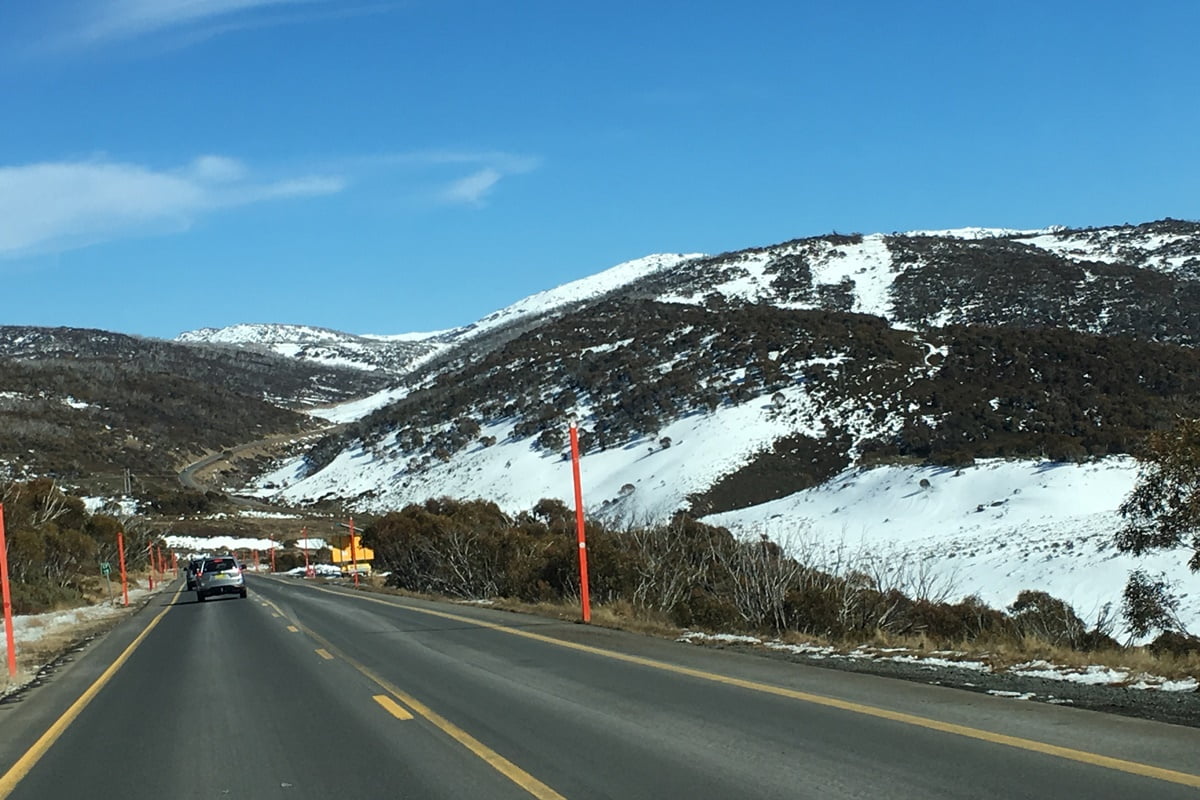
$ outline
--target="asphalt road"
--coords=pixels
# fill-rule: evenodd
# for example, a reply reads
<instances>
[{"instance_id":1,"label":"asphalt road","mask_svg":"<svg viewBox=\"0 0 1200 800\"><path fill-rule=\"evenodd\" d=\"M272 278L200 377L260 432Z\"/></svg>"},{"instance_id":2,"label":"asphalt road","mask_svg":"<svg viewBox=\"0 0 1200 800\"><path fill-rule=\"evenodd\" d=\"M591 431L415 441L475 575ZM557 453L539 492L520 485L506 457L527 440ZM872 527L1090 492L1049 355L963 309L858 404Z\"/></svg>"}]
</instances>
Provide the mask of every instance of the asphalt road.
<instances>
[{"instance_id":1,"label":"asphalt road","mask_svg":"<svg viewBox=\"0 0 1200 800\"><path fill-rule=\"evenodd\" d=\"M323 586L317 582L253 576L248 600L233 597L196 604L191 593L168 592L18 701L0 706L0 798L120 797L229 798L429 797L706 798L1195 798L1200 787L1200 730L818 668L468 606L429 603Z\"/></svg>"}]
</instances>

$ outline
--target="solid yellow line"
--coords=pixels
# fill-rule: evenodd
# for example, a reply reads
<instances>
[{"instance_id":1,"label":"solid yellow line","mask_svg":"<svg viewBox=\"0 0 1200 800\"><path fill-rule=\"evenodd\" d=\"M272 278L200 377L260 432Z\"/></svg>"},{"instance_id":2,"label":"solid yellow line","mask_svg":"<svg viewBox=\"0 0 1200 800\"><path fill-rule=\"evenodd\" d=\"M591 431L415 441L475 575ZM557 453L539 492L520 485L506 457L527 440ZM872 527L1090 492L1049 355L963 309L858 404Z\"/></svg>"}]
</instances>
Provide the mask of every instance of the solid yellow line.
<instances>
[{"instance_id":1,"label":"solid yellow line","mask_svg":"<svg viewBox=\"0 0 1200 800\"><path fill-rule=\"evenodd\" d=\"M386 695L374 695L373 699L386 710L395 717L402 720L410 720L414 718L411 713Z\"/></svg>"},{"instance_id":2,"label":"solid yellow line","mask_svg":"<svg viewBox=\"0 0 1200 800\"><path fill-rule=\"evenodd\" d=\"M289 632L299 632L299 630L296 626L292 625L288 625L287 628Z\"/></svg>"},{"instance_id":3,"label":"solid yellow line","mask_svg":"<svg viewBox=\"0 0 1200 800\"><path fill-rule=\"evenodd\" d=\"M476 626L577 651L712 682L828 707L1024 750L1187 786L1200 788L1200 775L1178 771L1076 749L994 732L883 708L733 677L552 638L544 635L444 612L396 603L362 594L349 595L320 587L309 587L315 590L354 598Z\"/></svg>"},{"instance_id":4,"label":"solid yellow line","mask_svg":"<svg viewBox=\"0 0 1200 800\"><path fill-rule=\"evenodd\" d=\"M11 767L0 779L0 800L7 798L19 783L54 744L129 658L170 609L183 590L181 586L176 592L170 604L160 612L114 661Z\"/></svg>"},{"instance_id":5,"label":"solid yellow line","mask_svg":"<svg viewBox=\"0 0 1200 800\"><path fill-rule=\"evenodd\" d=\"M321 657L326 660L332 660L334 657L329 652L322 648L318 648L315 652Z\"/></svg>"},{"instance_id":6,"label":"solid yellow line","mask_svg":"<svg viewBox=\"0 0 1200 800\"><path fill-rule=\"evenodd\" d=\"M365 666L350 658L310 628L300 625L305 634L319 643L326 650L347 663L371 681L401 701L419 715L466 748L514 783L540 800L567 800L564 796L558 793L466 732ZM272 602L270 607L279 608Z\"/></svg>"}]
</instances>

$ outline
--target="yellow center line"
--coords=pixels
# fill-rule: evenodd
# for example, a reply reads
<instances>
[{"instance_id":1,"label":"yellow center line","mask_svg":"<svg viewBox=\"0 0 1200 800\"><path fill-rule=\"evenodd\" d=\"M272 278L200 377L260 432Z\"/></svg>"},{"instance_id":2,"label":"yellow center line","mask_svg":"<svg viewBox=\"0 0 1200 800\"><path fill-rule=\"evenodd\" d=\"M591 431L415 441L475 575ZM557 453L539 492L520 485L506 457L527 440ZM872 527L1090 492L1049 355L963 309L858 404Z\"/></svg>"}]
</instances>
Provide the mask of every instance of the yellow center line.
<instances>
[{"instance_id":1,"label":"yellow center line","mask_svg":"<svg viewBox=\"0 0 1200 800\"><path fill-rule=\"evenodd\" d=\"M322 648L318 648L315 652L322 658L326 660L331 660L335 657L326 650Z\"/></svg>"},{"instance_id":2,"label":"yellow center line","mask_svg":"<svg viewBox=\"0 0 1200 800\"><path fill-rule=\"evenodd\" d=\"M373 698L376 702L391 714L398 719L405 720L410 720L414 718L412 713L398 704L390 697L386 695L374 695Z\"/></svg>"},{"instance_id":3,"label":"yellow center line","mask_svg":"<svg viewBox=\"0 0 1200 800\"><path fill-rule=\"evenodd\" d=\"M1200 789L1200 775L1183 772L1020 737L1008 735L832 697L734 677L553 638L545 635L445 612L402 604L364 594L350 594L314 586L313 590L356 599L476 626L576 651L711 682L800 701L959 736L1015 748Z\"/></svg>"},{"instance_id":4,"label":"yellow center line","mask_svg":"<svg viewBox=\"0 0 1200 800\"><path fill-rule=\"evenodd\" d=\"M19 783L54 744L124 664L171 608L183 591L182 587L177 589L170 602L124 650L113 662L13 765L0 779L0 800L7 798Z\"/></svg>"},{"instance_id":5,"label":"yellow center line","mask_svg":"<svg viewBox=\"0 0 1200 800\"><path fill-rule=\"evenodd\" d=\"M290 632L299 632L299 628L293 625L288 625L286 629Z\"/></svg>"},{"instance_id":6,"label":"yellow center line","mask_svg":"<svg viewBox=\"0 0 1200 800\"><path fill-rule=\"evenodd\" d=\"M518 786L540 800L567 800L563 796L490 748L460 728L368 668L346 655L317 633L296 621L298 625L305 634L320 644L323 649L344 661L365 677L405 704L409 708L466 748ZM278 606L271 602L271 607L282 613Z\"/></svg>"}]
</instances>

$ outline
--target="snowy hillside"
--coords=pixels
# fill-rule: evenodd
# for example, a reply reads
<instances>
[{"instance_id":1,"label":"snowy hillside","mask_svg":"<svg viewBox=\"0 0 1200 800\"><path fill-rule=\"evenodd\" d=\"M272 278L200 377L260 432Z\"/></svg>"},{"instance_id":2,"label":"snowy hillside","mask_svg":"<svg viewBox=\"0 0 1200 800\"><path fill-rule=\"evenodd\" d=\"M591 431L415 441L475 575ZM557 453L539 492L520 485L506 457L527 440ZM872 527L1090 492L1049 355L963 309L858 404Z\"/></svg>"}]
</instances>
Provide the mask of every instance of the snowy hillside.
<instances>
[{"instance_id":1,"label":"snowy hillside","mask_svg":"<svg viewBox=\"0 0 1200 800\"><path fill-rule=\"evenodd\" d=\"M304 459L297 458L258 480L258 495L300 505L328 496L358 498L362 510L382 511L443 494L458 497L485 497L512 511L527 510L544 497L571 498L570 464L559 453L533 448L527 440L511 440L506 422L483 427L479 439L495 436L499 442L488 447L480 442L449 461L435 464L417 474L408 474L404 460L393 457L386 445L347 450L321 471L303 478ZM724 408L711 415L686 417L664 427L656 439L644 439L587 456L586 490L591 510L638 520L660 520L685 504L688 494L706 489L715 479L745 463L756 452L793 427L791 421L780 417L775 424L764 422L759 404ZM670 438L670 446L663 447L663 438Z\"/></svg>"},{"instance_id":2,"label":"snowy hillside","mask_svg":"<svg viewBox=\"0 0 1200 800\"><path fill-rule=\"evenodd\" d=\"M181 333L175 340L183 342L201 342L231 344L253 344L270 346L283 342L298 344L318 343L332 341L351 341L353 337L333 330L308 326L277 324L253 324L245 323L221 328L207 328Z\"/></svg>"},{"instance_id":3,"label":"snowy hillside","mask_svg":"<svg viewBox=\"0 0 1200 800\"><path fill-rule=\"evenodd\" d=\"M915 466L849 470L821 486L748 509L716 515L706 520L747 536L767 535L827 565L856 562L865 571L887 564L890 569L925 570L930 581L950 590L952 599L976 593L992 607L1008 606L1022 589L1039 589L1067 600L1091 623L1107 602L1116 610L1127 573L1135 567L1167 575L1181 594L1181 617L1191 630L1200 630L1200 596L1195 575L1186 570L1188 551L1167 552L1136 558L1116 552L1111 537L1122 524L1117 508L1133 487L1138 466L1125 456L1087 464L1069 464L1041 461L991 461L960 469Z\"/></svg>"},{"instance_id":4,"label":"snowy hillside","mask_svg":"<svg viewBox=\"0 0 1200 800\"><path fill-rule=\"evenodd\" d=\"M222 345L269 351L277 355L327 366L401 374L411 370L435 355L444 347L435 340L411 336L381 337L359 336L317 327L274 324L240 324L218 329L208 328L185 332L176 337L176 341L187 343Z\"/></svg>"},{"instance_id":5,"label":"snowy hillside","mask_svg":"<svg viewBox=\"0 0 1200 800\"><path fill-rule=\"evenodd\" d=\"M456 345L480 339L490 333L525 320L551 315L573 304L595 299L639 279L698 256L659 254L622 263L594 275L534 294L468 325L435 332L354 335L322 328L277 324L239 324L222 328L205 328L180 334L176 341L219 344L269 349L277 354L326 364L369 370L384 370L398 374L408 373Z\"/></svg>"},{"instance_id":6,"label":"snowy hillside","mask_svg":"<svg viewBox=\"0 0 1200 800\"><path fill-rule=\"evenodd\" d=\"M1107 335L1139 335L1154 340L1195 344L1200 326L1200 224L1167 220L1142 225L1073 230L1057 226L1036 230L985 228L821 236L713 256L698 254L657 254L619 264L596 274L533 295L464 326L437 332L358 335L299 325L242 325L185 332L177 340L267 349L281 355L318 362L403 375L457 346L477 348L493 333L558 315L582 304L617 295L677 303L750 302L795 309L828 309L878 315L903 328L956 324L1048 324ZM1123 310L1132 304L1149 312L1131 319Z\"/></svg>"},{"instance_id":7,"label":"snowy hillside","mask_svg":"<svg viewBox=\"0 0 1200 800\"><path fill-rule=\"evenodd\" d=\"M1137 463L1125 456L1083 464L1037 461L985 461L961 469L921 466L851 469L817 487L762 504L704 518L746 537L768 536L809 561L833 569L902 570L955 600L973 593L995 608L1011 604L1022 589L1041 589L1070 602L1090 622L1107 602L1117 609L1127 572L1136 567L1167 574L1182 594L1181 619L1194 630L1200 629L1200 594L1182 551L1137 559L1115 552L1110 539L1121 522L1116 510L1133 485ZM418 476L407 476L394 464L363 450L348 451L316 476L303 480L301 460L292 461L258 480L257 495L300 503L330 495L359 498L358 506L375 511L398 508L439 495L492 499L512 514L529 508L547 496L573 505L570 462L516 442L477 448ZM658 522L685 502L688 493L701 490L781 433L747 407L707 417L680 420L662 430L671 446L645 440L582 458L582 479L587 512L619 524Z\"/></svg>"},{"instance_id":8,"label":"snowy hillside","mask_svg":"<svg viewBox=\"0 0 1200 800\"><path fill-rule=\"evenodd\" d=\"M472 338L522 319L547 315L572 304L592 300L656 273L685 263L702 255L656 254L620 264L593 275L528 297L500 310L486 316L477 322L451 332L451 338Z\"/></svg>"},{"instance_id":9,"label":"snowy hillside","mask_svg":"<svg viewBox=\"0 0 1200 800\"><path fill-rule=\"evenodd\" d=\"M960 592L1006 606L1021 588L1047 588L1090 616L1117 598L1132 561L1111 551L1116 509L1132 484L1135 467L1125 454L1150 431L1200 407L1200 224L1169 221L1090 230L965 229L901 234L829 235L714 256L653 256L532 296L467 327L434 335L441 357L386 391L314 413L347 426L255 481L252 493L296 505L334 501L365 512L384 512L439 496L492 499L510 513L528 510L544 497L574 502L564 443L568 417L580 420L587 511L619 523L659 523L682 509L750 536L762 534L825 554L887 553ZM1185 558L1170 555L1144 562L1186 583ZM1184 612L1200 622L1200 605L1189 599Z\"/></svg>"}]
</instances>

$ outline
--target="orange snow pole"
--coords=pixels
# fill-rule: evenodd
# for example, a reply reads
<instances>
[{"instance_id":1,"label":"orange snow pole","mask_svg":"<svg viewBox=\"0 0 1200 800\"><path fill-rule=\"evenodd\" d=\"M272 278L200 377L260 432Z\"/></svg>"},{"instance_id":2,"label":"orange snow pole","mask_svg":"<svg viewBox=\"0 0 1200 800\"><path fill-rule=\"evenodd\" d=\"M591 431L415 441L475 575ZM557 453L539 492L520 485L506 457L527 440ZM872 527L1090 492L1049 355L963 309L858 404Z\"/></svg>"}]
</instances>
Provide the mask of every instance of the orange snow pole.
<instances>
[{"instance_id":1,"label":"orange snow pole","mask_svg":"<svg viewBox=\"0 0 1200 800\"><path fill-rule=\"evenodd\" d=\"M354 523L353 518L349 517L350 547L352 560L353 580L355 587L359 587L359 576L357 568L357 553L355 540Z\"/></svg>"},{"instance_id":2,"label":"orange snow pole","mask_svg":"<svg viewBox=\"0 0 1200 800\"><path fill-rule=\"evenodd\" d=\"M309 561L308 546L308 536L306 526L302 530L304 538L304 545L303 549L305 562L305 573L306 577L313 577L315 573Z\"/></svg>"},{"instance_id":3,"label":"orange snow pole","mask_svg":"<svg viewBox=\"0 0 1200 800\"><path fill-rule=\"evenodd\" d=\"M121 579L123 595L124 606L128 606L129 602L127 576L123 534L123 531L118 531L117 537Z\"/></svg>"},{"instance_id":4,"label":"orange snow pole","mask_svg":"<svg viewBox=\"0 0 1200 800\"><path fill-rule=\"evenodd\" d=\"M2 590L3 614L7 652L7 664L9 676L15 677L17 670L14 632L13 627L11 594L8 571L8 562L3 510L3 504L0 504L0 590Z\"/></svg>"},{"instance_id":5,"label":"orange snow pole","mask_svg":"<svg viewBox=\"0 0 1200 800\"><path fill-rule=\"evenodd\" d=\"M148 544L147 548L149 564L149 573L148 577L149 585L149 589L153 590L155 585L154 576L155 569L154 558L153 544Z\"/></svg>"},{"instance_id":6,"label":"orange snow pole","mask_svg":"<svg viewBox=\"0 0 1200 800\"><path fill-rule=\"evenodd\" d=\"M580 471L580 459L577 424L573 419L570 424L570 438L572 458L579 558L581 606L582 610L582 621L586 623L590 622L590 606L586 542Z\"/></svg>"}]
</instances>

